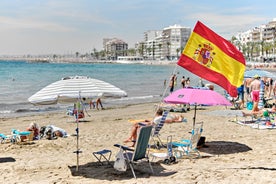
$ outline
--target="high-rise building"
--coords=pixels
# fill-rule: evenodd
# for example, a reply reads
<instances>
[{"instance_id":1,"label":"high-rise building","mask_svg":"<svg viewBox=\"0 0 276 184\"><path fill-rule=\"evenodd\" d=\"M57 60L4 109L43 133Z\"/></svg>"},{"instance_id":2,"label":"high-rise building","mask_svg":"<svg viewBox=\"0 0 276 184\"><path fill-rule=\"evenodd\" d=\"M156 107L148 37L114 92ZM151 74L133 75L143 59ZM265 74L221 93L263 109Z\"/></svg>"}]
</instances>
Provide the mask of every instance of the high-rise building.
<instances>
[{"instance_id":1,"label":"high-rise building","mask_svg":"<svg viewBox=\"0 0 276 184\"><path fill-rule=\"evenodd\" d=\"M170 26L163 29L162 36L162 52L161 59L175 60L179 58L180 54L184 48L190 36L191 32L191 28L183 27L179 25L172 25L174 26Z\"/></svg>"}]
</instances>

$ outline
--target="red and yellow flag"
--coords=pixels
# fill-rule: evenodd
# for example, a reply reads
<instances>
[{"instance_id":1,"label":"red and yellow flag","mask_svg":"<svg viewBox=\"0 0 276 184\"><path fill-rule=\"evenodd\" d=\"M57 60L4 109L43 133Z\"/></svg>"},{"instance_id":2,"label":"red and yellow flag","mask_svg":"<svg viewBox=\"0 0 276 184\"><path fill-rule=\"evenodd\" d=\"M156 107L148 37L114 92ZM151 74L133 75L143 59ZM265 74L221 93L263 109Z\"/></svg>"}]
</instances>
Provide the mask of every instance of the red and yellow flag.
<instances>
[{"instance_id":1,"label":"red and yellow flag","mask_svg":"<svg viewBox=\"0 0 276 184\"><path fill-rule=\"evenodd\" d=\"M198 21L186 45L178 62L178 66L179 65L202 78L203 78L220 86L226 90L232 97L237 96L237 87L241 86L243 82L244 72L246 67L245 64L245 60L242 53L233 45L229 42Z\"/></svg>"}]
</instances>

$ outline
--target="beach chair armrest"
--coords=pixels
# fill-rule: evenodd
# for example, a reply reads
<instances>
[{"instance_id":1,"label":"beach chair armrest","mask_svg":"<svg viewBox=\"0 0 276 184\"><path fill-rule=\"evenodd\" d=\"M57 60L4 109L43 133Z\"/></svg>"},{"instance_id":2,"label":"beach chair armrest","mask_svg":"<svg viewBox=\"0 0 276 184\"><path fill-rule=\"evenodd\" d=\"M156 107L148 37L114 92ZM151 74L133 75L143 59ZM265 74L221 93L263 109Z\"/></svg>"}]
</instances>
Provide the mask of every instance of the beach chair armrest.
<instances>
[{"instance_id":1,"label":"beach chair armrest","mask_svg":"<svg viewBox=\"0 0 276 184\"><path fill-rule=\"evenodd\" d=\"M143 126L148 126L144 123L140 122L139 124L138 122L138 125Z\"/></svg>"},{"instance_id":2,"label":"beach chair armrest","mask_svg":"<svg viewBox=\"0 0 276 184\"><path fill-rule=\"evenodd\" d=\"M134 149L130 148L129 147L118 144L114 144L115 147L119 147L120 149L120 147L124 150L130 151L134 151Z\"/></svg>"}]
</instances>

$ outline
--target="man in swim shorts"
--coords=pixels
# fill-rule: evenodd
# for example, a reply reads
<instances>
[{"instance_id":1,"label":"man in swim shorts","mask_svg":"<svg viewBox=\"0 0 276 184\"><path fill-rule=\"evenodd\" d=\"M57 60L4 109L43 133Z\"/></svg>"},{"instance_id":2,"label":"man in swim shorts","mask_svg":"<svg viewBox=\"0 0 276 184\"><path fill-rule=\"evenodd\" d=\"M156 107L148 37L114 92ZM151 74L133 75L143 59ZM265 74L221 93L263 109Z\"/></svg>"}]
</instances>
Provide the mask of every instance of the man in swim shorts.
<instances>
[{"instance_id":1,"label":"man in swim shorts","mask_svg":"<svg viewBox=\"0 0 276 184\"><path fill-rule=\"evenodd\" d=\"M255 74L254 79L251 83L250 86L251 95L253 103L253 107L252 112L260 111L259 110L258 108L259 96L261 83L260 78L257 74L256 76Z\"/></svg>"},{"instance_id":2,"label":"man in swim shorts","mask_svg":"<svg viewBox=\"0 0 276 184\"><path fill-rule=\"evenodd\" d=\"M259 100L259 90L255 90L251 92L252 100L254 102L258 102Z\"/></svg>"}]
</instances>

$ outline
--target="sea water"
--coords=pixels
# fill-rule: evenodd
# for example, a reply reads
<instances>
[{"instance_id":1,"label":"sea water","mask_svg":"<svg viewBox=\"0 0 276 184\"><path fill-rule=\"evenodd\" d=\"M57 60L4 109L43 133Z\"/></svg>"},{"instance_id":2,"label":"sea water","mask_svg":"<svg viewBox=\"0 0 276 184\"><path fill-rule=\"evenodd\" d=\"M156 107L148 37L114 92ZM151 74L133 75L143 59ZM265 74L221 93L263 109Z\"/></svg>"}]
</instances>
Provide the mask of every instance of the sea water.
<instances>
[{"instance_id":1,"label":"sea water","mask_svg":"<svg viewBox=\"0 0 276 184\"><path fill-rule=\"evenodd\" d=\"M175 89L181 88L181 83L180 83L182 76L190 77L191 81L191 85L196 85L199 79L198 77L176 65L153 65L131 64L92 63L81 64L71 63L31 63L24 61L0 61L0 117L16 116L20 116L33 113L43 113L51 111L63 111L73 104L61 104L46 106L34 106L27 101L29 97L44 87L67 76L87 76L108 82L118 87L127 92L128 97L117 99L102 99L103 105L106 107L113 107L125 105L152 102L160 102L165 95L168 95L168 86L170 77L173 73L177 73L178 80Z\"/></svg>"}]
</instances>

